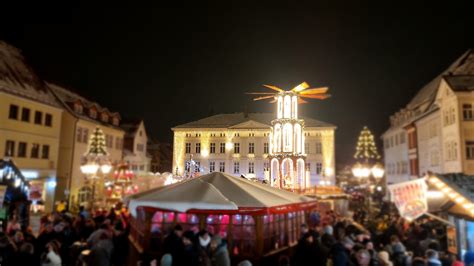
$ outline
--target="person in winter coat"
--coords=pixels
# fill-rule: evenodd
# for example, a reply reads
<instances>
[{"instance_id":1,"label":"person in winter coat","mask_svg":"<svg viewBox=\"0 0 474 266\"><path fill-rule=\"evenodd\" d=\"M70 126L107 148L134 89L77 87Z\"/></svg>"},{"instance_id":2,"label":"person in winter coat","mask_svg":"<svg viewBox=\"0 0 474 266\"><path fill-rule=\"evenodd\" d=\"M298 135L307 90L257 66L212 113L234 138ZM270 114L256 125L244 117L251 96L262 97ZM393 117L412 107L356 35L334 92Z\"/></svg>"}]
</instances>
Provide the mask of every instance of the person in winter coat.
<instances>
[{"instance_id":1,"label":"person in winter coat","mask_svg":"<svg viewBox=\"0 0 474 266\"><path fill-rule=\"evenodd\" d=\"M111 260L113 249L113 243L109 236L106 232L102 232L98 240L95 245L91 248L89 264L91 266L106 266L111 265Z\"/></svg>"},{"instance_id":2,"label":"person in winter coat","mask_svg":"<svg viewBox=\"0 0 474 266\"><path fill-rule=\"evenodd\" d=\"M218 235L216 235L212 237L210 245L211 251L211 265L214 266L229 266L231 265L226 243L223 242L221 237Z\"/></svg>"},{"instance_id":3,"label":"person in winter coat","mask_svg":"<svg viewBox=\"0 0 474 266\"><path fill-rule=\"evenodd\" d=\"M174 229L170 234L165 237L163 245L163 251L164 253L168 253L172 256L173 260L173 265L182 265L181 261L184 248L184 245L182 241L183 229L181 225L177 224L174 228Z\"/></svg>"},{"instance_id":4,"label":"person in winter coat","mask_svg":"<svg viewBox=\"0 0 474 266\"><path fill-rule=\"evenodd\" d=\"M321 251L319 246L314 238L313 234L308 230L299 241L295 252L294 261L295 261L294 265L306 265L310 261L318 261L320 265L326 265L326 260Z\"/></svg>"},{"instance_id":5,"label":"person in winter coat","mask_svg":"<svg viewBox=\"0 0 474 266\"><path fill-rule=\"evenodd\" d=\"M347 237L345 237L334 245L331 251L331 256L333 263L334 266L352 266L351 258L350 257L351 251L354 245L354 242Z\"/></svg>"},{"instance_id":6,"label":"person in winter coat","mask_svg":"<svg viewBox=\"0 0 474 266\"><path fill-rule=\"evenodd\" d=\"M62 264L61 258L59 254L59 247L56 241L50 241L46 246L47 251L43 255L42 262L42 266L61 266Z\"/></svg>"},{"instance_id":7,"label":"person in winter coat","mask_svg":"<svg viewBox=\"0 0 474 266\"><path fill-rule=\"evenodd\" d=\"M430 249L429 248L426 252L426 265L429 266L441 266L442 264L440 260L439 259L438 252L434 250Z\"/></svg>"}]
</instances>

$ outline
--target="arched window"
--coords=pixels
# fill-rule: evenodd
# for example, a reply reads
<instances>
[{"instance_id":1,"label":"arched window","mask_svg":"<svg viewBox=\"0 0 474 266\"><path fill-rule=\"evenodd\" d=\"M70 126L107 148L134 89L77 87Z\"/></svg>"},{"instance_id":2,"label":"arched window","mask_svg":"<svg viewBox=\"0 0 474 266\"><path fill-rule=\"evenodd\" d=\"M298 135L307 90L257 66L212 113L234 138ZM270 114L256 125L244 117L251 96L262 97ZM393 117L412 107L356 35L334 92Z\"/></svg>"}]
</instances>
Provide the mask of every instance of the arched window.
<instances>
[{"instance_id":1,"label":"arched window","mask_svg":"<svg viewBox=\"0 0 474 266\"><path fill-rule=\"evenodd\" d=\"M277 118L279 119L283 117L283 101L282 96L278 96L277 105Z\"/></svg>"},{"instance_id":2,"label":"arched window","mask_svg":"<svg viewBox=\"0 0 474 266\"><path fill-rule=\"evenodd\" d=\"M81 188L80 187L78 194L78 204L81 205L82 205L91 201L92 195L92 190L90 187L86 186L85 186Z\"/></svg>"},{"instance_id":3,"label":"arched window","mask_svg":"<svg viewBox=\"0 0 474 266\"><path fill-rule=\"evenodd\" d=\"M291 97L288 95L287 94L284 98L284 108L283 110L284 114L284 118L291 118Z\"/></svg>"},{"instance_id":4,"label":"arched window","mask_svg":"<svg viewBox=\"0 0 474 266\"><path fill-rule=\"evenodd\" d=\"M301 141L302 136L301 129L301 125L299 124L295 124L294 129L295 152L299 154L302 153L302 139Z\"/></svg>"},{"instance_id":5,"label":"arched window","mask_svg":"<svg viewBox=\"0 0 474 266\"><path fill-rule=\"evenodd\" d=\"M293 142L292 144L293 138L292 126L290 123L286 123L284 126L283 131L283 151L286 152L292 152L293 150Z\"/></svg>"},{"instance_id":6,"label":"arched window","mask_svg":"<svg viewBox=\"0 0 474 266\"><path fill-rule=\"evenodd\" d=\"M305 164L304 160L300 158L300 159L297 160L297 182L300 188L304 188L305 186Z\"/></svg>"},{"instance_id":7,"label":"arched window","mask_svg":"<svg viewBox=\"0 0 474 266\"><path fill-rule=\"evenodd\" d=\"M279 176L279 164L277 159L275 158L273 158L271 162L271 182L269 183L273 184L273 183Z\"/></svg>"},{"instance_id":8,"label":"arched window","mask_svg":"<svg viewBox=\"0 0 474 266\"><path fill-rule=\"evenodd\" d=\"M283 177L287 178L289 177L293 177L293 161L291 159L287 158L283 160L282 165L282 173Z\"/></svg>"},{"instance_id":9,"label":"arched window","mask_svg":"<svg viewBox=\"0 0 474 266\"><path fill-rule=\"evenodd\" d=\"M298 103L297 103L298 101L297 96L293 96L292 99L292 118L297 119L298 119L298 115L297 111L298 113L297 107L298 109Z\"/></svg>"},{"instance_id":10,"label":"arched window","mask_svg":"<svg viewBox=\"0 0 474 266\"><path fill-rule=\"evenodd\" d=\"M275 130L274 135L274 139L273 137L274 142L273 149L274 147L274 152L280 152L281 150L281 125L279 124L275 124L274 129Z\"/></svg>"}]
</instances>

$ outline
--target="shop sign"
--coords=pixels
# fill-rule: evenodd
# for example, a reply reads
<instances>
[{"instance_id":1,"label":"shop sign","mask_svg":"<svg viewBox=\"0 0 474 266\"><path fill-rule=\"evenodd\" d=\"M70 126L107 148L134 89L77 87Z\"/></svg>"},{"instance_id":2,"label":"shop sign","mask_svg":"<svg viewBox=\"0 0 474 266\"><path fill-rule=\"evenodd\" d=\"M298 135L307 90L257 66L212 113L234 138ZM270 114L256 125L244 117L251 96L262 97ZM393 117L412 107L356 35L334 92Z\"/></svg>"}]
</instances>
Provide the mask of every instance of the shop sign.
<instances>
[{"instance_id":1,"label":"shop sign","mask_svg":"<svg viewBox=\"0 0 474 266\"><path fill-rule=\"evenodd\" d=\"M399 211L401 216L410 221L414 220L428 211L427 196L427 186L425 180L423 178L415 180L399 183L388 186L389 190L391 194L392 202L394 202L396 206Z\"/></svg>"}]
</instances>

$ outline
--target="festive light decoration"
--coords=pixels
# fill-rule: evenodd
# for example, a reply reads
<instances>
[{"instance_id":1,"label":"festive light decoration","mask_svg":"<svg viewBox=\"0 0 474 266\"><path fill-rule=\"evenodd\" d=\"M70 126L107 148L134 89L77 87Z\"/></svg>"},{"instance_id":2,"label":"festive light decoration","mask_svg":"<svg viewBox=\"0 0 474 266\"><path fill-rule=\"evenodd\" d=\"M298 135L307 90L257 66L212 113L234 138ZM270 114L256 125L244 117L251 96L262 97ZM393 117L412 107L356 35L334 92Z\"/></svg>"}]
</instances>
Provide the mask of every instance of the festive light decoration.
<instances>
[{"instance_id":1,"label":"festive light decoration","mask_svg":"<svg viewBox=\"0 0 474 266\"><path fill-rule=\"evenodd\" d=\"M360 133L357 144L356 148L356 152L354 156L355 159L363 159L367 160L372 159L380 159L380 156L377 150L376 143L375 145L374 137L370 130L366 127L364 127Z\"/></svg>"},{"instance_id":2,"label":"festive light decoration","mask_svg":"<svg viewBox=\"0 0 474 266\"><path fill-rule=\"evenodd\" d=\"M133 179L135 176L133 171L129 170L129 164L122 162L116 166L116 169L113 174L113 179L109 180L106 180L105 185L106 189L106 193L108 194L109 199L114 200L122 200L123 197L138 192L138 186L132 184Z\"/></svg>"},{"instance_id":3,"label":"festive light decoration","mask_svg":"<svg viewBox=\"0 0 474 266\"><path fill-rule=\"evenodd\" d=\"M469 213L473 216L474 216L474 203L471 202L462 195L459 193L453 190L446 184L441 180L434 176L432 176L427 179L429 183L430 183L438 188L440 188L441 192L448 196L453 201L461 206Z\"/></svg>"},{"instance_id":4,"label":"festive light decoration","mask_svg":"<svg viewBox=\"0 0 474 266\"><path fill-rule=\"evenodd\" d=\"M288 91L284 90L272 85L263 85L266 87L275 91L271 93L267 92L252 92L247 94L264 95L253 99L255 101L267 99L272 99L271 103L277 103L277 118L272 121L272 131L269 137L269 141L271 149L268 158L270 162L270 184L279 188L294 189L304 189L308 183L305 168L306 155L304 149L304 121L298 118L298 103L307 103L300 98L322 99L327 99L330 95L326 94L328 87L308 89L310 87L305 81L292 89Z\"/></svg>"}]
</instances>

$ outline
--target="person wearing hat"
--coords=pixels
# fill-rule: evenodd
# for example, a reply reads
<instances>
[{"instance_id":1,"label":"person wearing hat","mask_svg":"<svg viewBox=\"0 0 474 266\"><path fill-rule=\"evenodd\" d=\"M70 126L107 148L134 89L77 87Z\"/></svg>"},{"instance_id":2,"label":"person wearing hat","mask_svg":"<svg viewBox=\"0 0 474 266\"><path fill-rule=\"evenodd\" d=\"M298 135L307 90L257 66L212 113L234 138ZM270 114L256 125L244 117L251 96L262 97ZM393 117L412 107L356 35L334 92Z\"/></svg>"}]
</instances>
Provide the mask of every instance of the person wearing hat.
<instances>
[{"instance_id":1,"label":"person wearing hat","mask_svg":"<svg viewBox=\"0 0 474 266\"><path fill-rule=\"evenodd\" d=\"M351 258L351 253L352 249L354 246L354 242L348 237L343 237L342 240L333 245L333 247L331 251L331 255L333 263L334 266L343 266L352 265Z\"/></svg>"},{"instance_id":2,"label":"person wearing hat","mask_svg":"<svg viewBox=\"0 0 474 266\"><path fill-rule=\"evenodd\" d=\"M163 245L163 251L164 253L168 253L172 256L173 260L173 265L182 265L179 260L182 258L184 247L183 240L182 242L183 229L181 225L177 224L172 232L165 237Z\"/></svg>"},{"instance_id":3,"label":"person wearing hat","mask_svg":"<svg viewBox=\"0 0 474 266\"><path fill-rule=\"evenodd\" d=\"M211 265L214 266L229 266L231 265L226 243L222 241L222 238L218 235L214 235L216 236L213 236L210 243L211 255Z\"/></svg>"}]
</instances>

